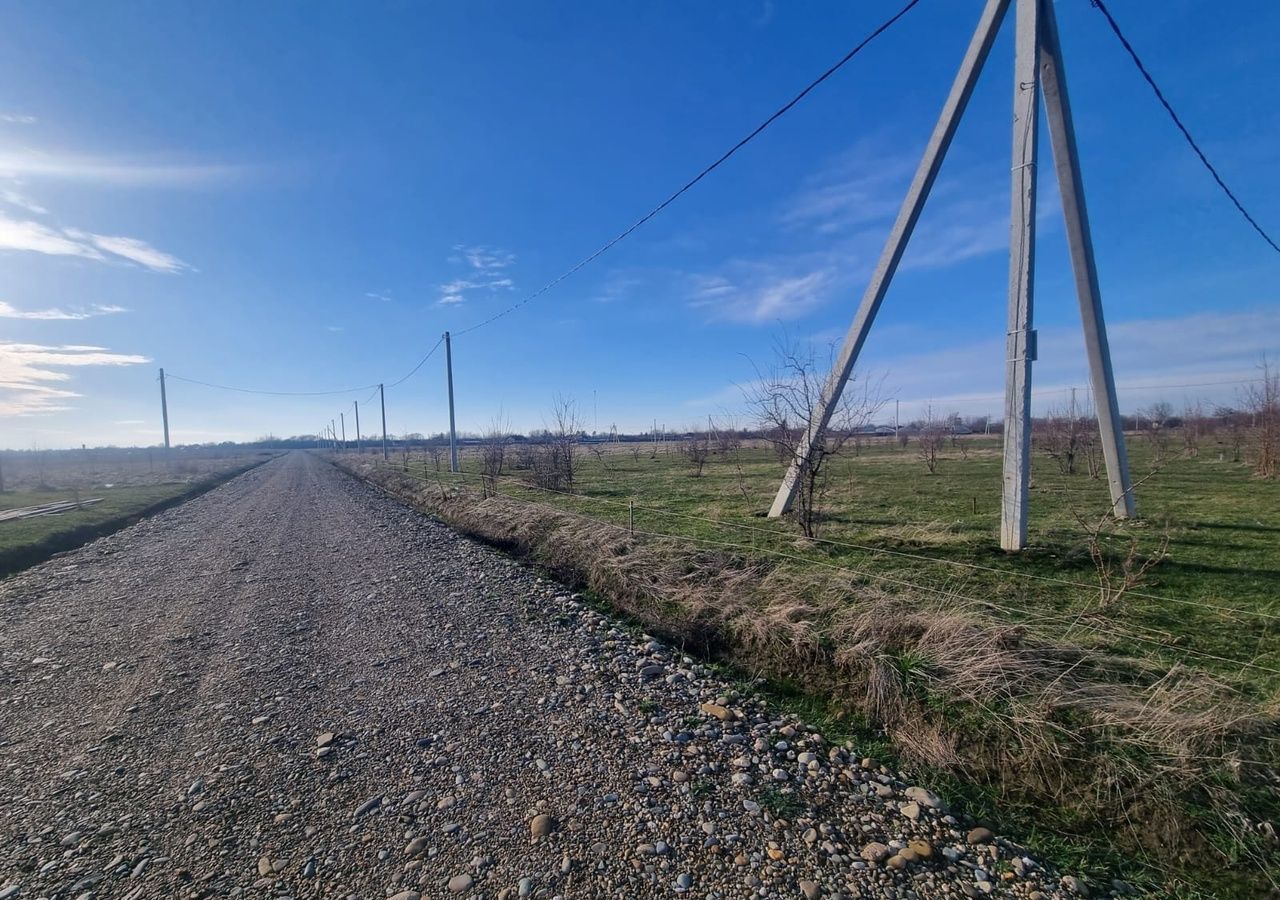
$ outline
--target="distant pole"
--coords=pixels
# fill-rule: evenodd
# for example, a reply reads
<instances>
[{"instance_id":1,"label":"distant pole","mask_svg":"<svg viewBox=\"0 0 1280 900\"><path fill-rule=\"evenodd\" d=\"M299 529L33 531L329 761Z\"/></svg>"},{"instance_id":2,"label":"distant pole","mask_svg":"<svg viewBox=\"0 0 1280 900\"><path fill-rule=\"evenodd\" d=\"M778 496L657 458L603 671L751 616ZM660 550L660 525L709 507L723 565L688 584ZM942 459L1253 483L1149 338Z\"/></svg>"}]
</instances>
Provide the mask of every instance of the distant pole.
<instances>
[{"instance_id":1,"label":"distant pole","mask_svg":"<svg viewBox=\"0 0 1280 900\"><path fill-rule=\"evenodd\" d=\"M362 452L361 441L359 417L359 406L358 401L354 401L355 415L356 439L357 451L358 455Z\"/></svg>"},{"instance_id":2,"label":"distant pole","mask_svg":"<svg viewBox=\"0 0 1280 900\"><path fill-rule=\"evenodd\" d=\"M340 412L339 420L340 418L342 440L341 449L345 451L347 444L345 432L345 413Z\"/></svg>"},{"instance_id":3,"label":"distant pole","mask_svg":"<svg viewBox=\"0 0 1280 900\"><path fill-rule=\"evenodd\" d=\"M384 461L388 460L387 433L385 411L385 393L383 384L379 384L379 391L381 408L382 428L382 448Z\"/></svg>"},{"instance_id":4,"label":"distant pole","mask_svg":"<svg viewBox=\"0 0 1280 900\"><path fill-rule=\"evenodd\" d=\"M164 443L167 452L170 448L170 442L169 421L167 409L167 402L165 373L163 368L160 368L159 373L160 389L162 405L162 412Z\"/></svg>"},{"instance_id":5,"label":"distant pole","mask_svg":"<svg viewBox=\"0 0 1280 900\"><path fill-rule=\"evenodd\" d=\"M337 450L337 432L335 420L331 419L330 426L330 432L332 444L332 449Z\"/></svg>"},{"instance_id":6,"label":"distant pole","mask_svg":"<svg viewBox=\"0 0 1280 900\"><path fill-rule=\"evenodd\" d=\"M895 439L898 435L900 426L900 400L895 399L895 422L894 429Z\"/></svg>"},{"instance_id":7,"label":"distant pole","mask_svg":"<svg viewBox=\"0 0 1280 900\"><path fill-rule=\"evenodd\" d=\"M459 469L456 435L454 398L451 352L451 340L450 333L446 331L443 336L446 349L446 360L450 431L450 449L451 471L457 473Z\"/></svg>"}]
</instances>

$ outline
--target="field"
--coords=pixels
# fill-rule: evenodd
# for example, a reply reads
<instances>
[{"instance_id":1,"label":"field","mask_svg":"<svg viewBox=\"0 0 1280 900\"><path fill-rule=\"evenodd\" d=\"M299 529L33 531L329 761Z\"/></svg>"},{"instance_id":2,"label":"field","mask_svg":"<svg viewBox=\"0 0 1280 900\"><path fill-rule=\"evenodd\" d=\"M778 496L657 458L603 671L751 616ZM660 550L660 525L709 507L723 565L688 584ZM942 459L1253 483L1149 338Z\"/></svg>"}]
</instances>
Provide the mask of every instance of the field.
<instances>
[{"instance_id":1,"label":"field","mask_svg":"<svg viewBox=\"0 0 1280 900\"><path fill-rule=\"evenodd\" d=\"M533 487L518 447L508 447L497 489L483 484L481 448L466 447L458 477L428 453L401 453L382 466L372 456L343 462L467 530L573 575L644 627L696 635L705 625L733 665L768 679L818 716L833 715L831 730L850 728L864 745L882 733L907 759L965 801L969 811L1078 866L1111 867L1157 891L1184 896L1252 896L1277 873L1266 823L1279 813L1274 771L1280 654L1280 484L1262 479L1210 441L1194 457L1135 438L1129 441L1140 519L1127 523L1107 521L1106 481L1060 471L1055 461L1037 453L1033 465L1029 550L1011 555L999 550L1000 450L998 439L974 436L950 442L930 475L914 446L873 438L835 463L816 539L803 537L794 521L764 518L785 468L769 447L745 445L712 453L699 476L677 444L581 445L571 493ZM759 578L738 567L718 583L704 568L736 559L765 561ZM901 697L887 721L874 704L886 670ZM844 588L786 597L808 575ZM563 512L582 518L577 525L556 522ZM1124 584L1126 560L1132 571L1151 566ZM1227 888L1224 871L1243 880Z\"/></svg>"},{"instance_id":2,"label":"field","mask_svg":"<svg viewBox=\"0 0 1280 900\"><path fill-rule=\"evenodd\" d=\"M1029 549L1011 556L999 549L1000 447L995 439L966 436L963 456L957 444L945 451L936 474L930 475L913 447L878 438L835 462L816 541L804 539L792 522L764 518L784 469L770 449L748 446L711 455L700 478L676 446L620 445L582 454L573 495L555 495L506 477L499 491L628 525L628 501L634 504L634 529L739 545L758 552L772 551L853 570L890 592L942 592L956 602L973 604L998 617L1117 652L1200 667L1239 684L1260 700L1274 700L1280 682L1280 568L1280 483L1255 479L1246 465L1221 459L1213 446L1190 458L1169 449L1159 464L1146 442L1130 442L1140 519L1130 524L1104 525L1098 539L1116 557L1126 556L1135 537L1140 556L1164 555L1134 587L1102 609L1099 571L1088 549L1088 534L1109 508L1105 481L1082 474L1062 475L1054 462L1037 454L1033 462ZM463 472L480 473L480 456L474 452L462 456Z\"/></svg>"},{"instance_id":3,"label":"field","mask_svg":"<svg viewBox=\"0 0 1280 900\"><path fill-rule=\"evenodd\" d=\"M5 491L0 494L0 511L59 502L99 500L55 515L0 521L0 577L111 531L141 515L193 495L275 454L202 448L176 448L167 459L162 449L109 449L66 451L7 451L0 456Z\"/></svg>"}]
</instances>

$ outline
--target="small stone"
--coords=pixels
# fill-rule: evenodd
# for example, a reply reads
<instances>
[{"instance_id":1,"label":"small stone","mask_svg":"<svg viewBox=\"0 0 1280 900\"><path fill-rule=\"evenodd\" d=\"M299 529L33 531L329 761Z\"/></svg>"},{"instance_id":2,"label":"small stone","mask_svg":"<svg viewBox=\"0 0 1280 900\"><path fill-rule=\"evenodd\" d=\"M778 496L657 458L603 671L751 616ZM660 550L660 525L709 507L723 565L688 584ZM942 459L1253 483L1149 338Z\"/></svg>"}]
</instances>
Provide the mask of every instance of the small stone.
<instances>
[{"instance_id":1,"label":"small stone","mask_svg":"<svg viewBox=\"0 0 1280 900\"><path fill-rule=\"evenodd\" d=\"M534 839L542 838L548 836L555 830L556 824L554 820L550 815L544 814L540 814L532 819L530 823L530 828L531 834Z\"/></svg>"},{"instance_id":2,"label":"small stone","mask_svg":"<svg viewBox=\"0 0 1280 900\"><path fill-rule=\"evenodd\" d=\"M267 877L273 874L274 869L273 869L271 860L267 857L263 857L258 860L257 867L258 872L261 877Z\"/></svg>"},{"instance_id":3,"label":"small stone","mask_svg":"<svg viewBox=\"0 0 1280 900\"><path fill-rule=\"evenodd\" d=\"M889 856L890 852L889 848L885 844L878 842L873 842L866 845L860 853L861 858L869 862L880 862Z\"/></svg>"},{"instance_id":4,"label":"small stone","mask_svg":"<svg viewBox=\"0 0 1280 900\"><path fill-rule=\"evenodd\" d=\"M799 884L800 891L807 900L817 900L821 894L821 887L815 882L808 880L801 880Z\"/></svg>"},{"instance_id":5,"label":"small stone","mask_svg":"<svg viewBox=\"0 0 1280 900\"><path fill-rule=\"evenodd\" d=\"M909 862L900 854L890 857L886 864L890 868L898 870L905 869Z\"/></svg>"},{"instance_id":6,"label":"small stone","mask_svg":"<svg viewBox=\"0 0 1280 900\"><path fill-rule=\"evenodd\" d=\"M932 846L928 841L921 839L916 839L908 842L908 847L919 859L928 859L932 857L934 851Z\"/></svg>"},{"instance_id":7,"label":"small stone","mask_svg":"<svg viewBox=\"0 0 1280 900\"><path fill-rule=\"evenodd\" d=\"M468 874L464 873L453 876L449 881L448 886L449 891L456 894L465 892L471 888L473 883L473 878Z\"/></svg>"},{"instance_id":8,"label":"small stone","mask_svg":"<svg viewBox=\"0 0 1280 900\"><path fill-rule=\"evenodd\" d=\"M671 780L676 783L684 783L689 781L689 774L683 770L674 770L671 776Z\"/></svg>"},{"instance_id":9,"label":"small stone","mask_svg":"<svg viewBox=\"0 0 1280 900\"><path fill-rule=\"evenodd\" d=\"M679 891L687 891L692 887L693 881L692 876L687 873L680 873L676 880L676 889Z\"/></svg>"},{"instance_id":10,"label":"small stone","mask_svg":"<svg viewBox=\"0 0 1280 900\"><path fill-rule=\"evenodd\" d=\"M714 703L701 703L700 710L704 713L711 716L723 722L730 722L734 720L735 716L733 712L725 707Z\"/></svg>"},{"instance_id":11,"label":"small stone","mask_svg":"<svg viewBox=\"0 0 1280 900\"><path fill-rule=\"evenodd\" d=\"M376 809L381 805L383 799L383 795L378 795L367 800L354 811L354 818L359 818Z\"/></svg>"},{"instance_id":12,"label":"small stone","mask_svg":"<svg viewBox=\"0 0 1280 900\"><path fill-rule=\"evenodd\" d=\"M966 839L970 845L981 845L991 843L994 838L992 831L984 827L976 827L968 832Z\"/></svg>"},{"instance_id":13,"label":"small stone","mask_svg":"<svg viewBox=\"0 0 1280 900\"><path fill-rule=\"evenodd\" d=\"M416 857L424 853L428 846L429 842L427 837L423 836L419 836L411 840L404 849L405 854L411 857Z\"/></svg>"},{"instance_id":14,"label":"small stone","mask_svg":"<svg viewBox=\"0 0 1280 900\"><path fill-rule=\"evenodd\" d=\"M914 801L923 807L938 810L944 814L949 813L949 807L944 800L929 790L916 786L906 788L904 794L907 798Z\"/></svg>"},{"instance_id":15,"label":"small stone","mask_svg":"<svg viewBox=\"0 0 1280 900\"><path fill-rule=\"evenodd\" d=\"M317 748L323 748L329 746L335 739L335 734L332 732L327 732L320 734L317 738Z\"/></svg>"}]
</instances>

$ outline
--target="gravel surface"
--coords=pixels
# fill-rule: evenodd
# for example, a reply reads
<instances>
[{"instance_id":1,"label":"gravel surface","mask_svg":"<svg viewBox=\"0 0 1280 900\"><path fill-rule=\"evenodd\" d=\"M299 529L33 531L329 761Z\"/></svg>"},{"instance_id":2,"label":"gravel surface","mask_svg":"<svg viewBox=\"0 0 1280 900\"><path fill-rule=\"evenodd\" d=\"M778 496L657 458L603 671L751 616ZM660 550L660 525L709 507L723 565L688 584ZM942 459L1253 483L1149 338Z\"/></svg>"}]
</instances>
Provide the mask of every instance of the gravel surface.
<instances>
[{"instance_id":1,"label":"gravel surface","mask_svg":"<svg viewBox=\"0 0 1280 900\"><path fill-rule=\"evenodd\" d=\"M0 584L0 900L16 897L489 897L1048 897L1073 893L1075 881L1048 873L1010 844L948 816L945 801L783 715L691 659L598 613L562 586L438 524L306 453L292 453L183 505Z\"/></svg>"}]
</instances>

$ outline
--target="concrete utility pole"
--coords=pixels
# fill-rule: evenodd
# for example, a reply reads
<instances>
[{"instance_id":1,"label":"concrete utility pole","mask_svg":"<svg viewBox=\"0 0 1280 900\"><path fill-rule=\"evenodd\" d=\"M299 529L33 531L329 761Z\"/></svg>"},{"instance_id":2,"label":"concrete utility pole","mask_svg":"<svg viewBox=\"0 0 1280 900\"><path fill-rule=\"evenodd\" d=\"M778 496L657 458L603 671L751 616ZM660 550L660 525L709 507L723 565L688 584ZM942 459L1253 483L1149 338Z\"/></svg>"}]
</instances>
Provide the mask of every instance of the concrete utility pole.
<instances>
[{"instance_id":1,"label":"concrete utility pole","mask_svg":"<svg viewBox=\"0 0 1280 900\"><path fill-rule=\"evenodd\" d=\"M164 445L167 452L170 448L170 442L169 421L167 407L166 385L164 368L160 368L159 375L160 390L162 405L162 413Z\"/></svg>"},{"instance_id":2,"label":"concrete utility pole","mask_svg":"<svg viewBox=\"0 0 1280 900\"><path fill-rule=\"evenodd\" d=\"M341 449L345 452L347 445L345 430L345 412L340 412L339 418L341 429L341 434L342 438Z\"/></svg>"},{"instance_id":3,"label":"concrete utility pole","mask_svg":"<svg viewBox=\"0 0 1280 900\"><path fill-rule=\"evenodd\" d=\"M358 401L354 401L356 436L356 445L357 453L361 454L362 450L361 441L359 417L359 406Z\"/></svg>"},{"instance_id":4,"label":"concrete utility pole","mask_svg":"<svg viewBox=\"0 0 1280 900\"><path fill-rule=\"evenodd\" d=\"M383 384L379 384L379 390L381 409L382 431L382 448L384 461L388 460L388 447L385 408L385 393Z\"/></svg>"},{"instance_id":5,"label":"concrete utility pole","mask_svg":"<svg viewBox=\"0 0 1280 900\"><path fill-rule=\"evenodd\" d=\"M1004 550L1020 550L1026 545L1030 467L1031 415L1031 367L1036 355L1035 333L1032 329L1035 241L1036 172L1039 99L1036 52L1041 0L1017 0L1015 30L1014 98L1009 287L1006 344L1001 545Z\"/></svg>"},{"instance_id":6,"label":"concrete utility pole","mask_svg":"<svg viewBox=\"0 0 1280 900\"><path fill-rule=\"evenodd\" d=\"M446 359L450 433L450 450L451 472L459 472L459 467L456 437L455 415L450 333L446 331L443 336L446 349Z\"/></svg>"},{"instance_id":7,"label":"concrete utility pole","mask_svg":"<svg viewBox=\"0 0 1280 900\"><path fill-rule=\"evenodd\" d=\"M1032 319L1034 267L1036 139L1039 95L1043 93L1083 321L1091 374L1115 516L1134 515L1132 489L1118 410L1072 124L1052 0L1017 0L1009 305L1006 351L1006 387L1001 542L1005 550L1019 550L1026 546L1027 495L1030 469L1030 410L1031 366L1036 350ZM825 385L811 421L770 510L770 517L782 516L791 505L812 446L822 438L919 217L1011 0L987 0L946 102L835 365Z\"/></svg>"}]
</instances>

